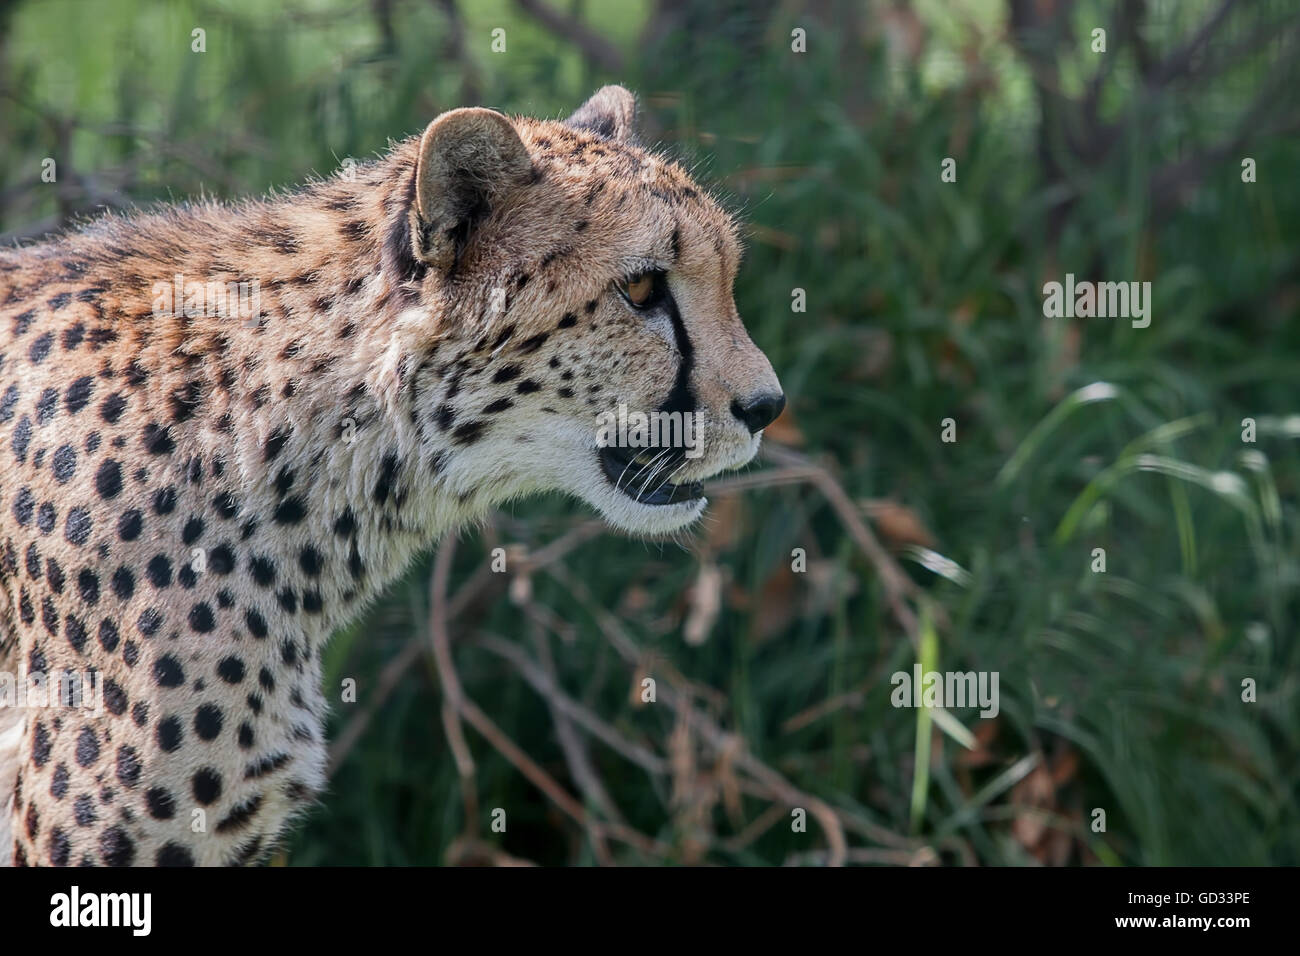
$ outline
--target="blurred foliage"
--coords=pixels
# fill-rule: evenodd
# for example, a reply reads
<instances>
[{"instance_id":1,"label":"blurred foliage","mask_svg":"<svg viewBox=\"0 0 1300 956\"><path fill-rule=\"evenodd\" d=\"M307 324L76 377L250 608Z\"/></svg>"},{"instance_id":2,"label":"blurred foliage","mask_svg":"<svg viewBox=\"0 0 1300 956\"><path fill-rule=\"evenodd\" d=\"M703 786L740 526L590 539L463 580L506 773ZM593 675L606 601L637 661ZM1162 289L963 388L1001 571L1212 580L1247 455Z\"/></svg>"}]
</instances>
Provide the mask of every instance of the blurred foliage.
<instances>
[{"instance_id":1,"label":"blurred foliage","mask_svg":"<svg viewBox=\"0 0 1300 956\"><path fill-rule=\"evenodd\" d=\"M1300 864L1300 344L1299 21L1287 2L808 2L323 0L293 2L0 2L0 228L13 237L36 236L105 205L262 192L371 154L458 104L560 117L603 82L621 82L641 93L647 137L689 164L745 221L749 247L735 295L753 335L781 375L791 409L769 436L826 467L910 574L938 669L999 671L1002 712L993 721L956 710L975 748L890 702L890 675L918 660L869 560L823 493L805 481L721 492L703 526L679 547L596 535L528 579L494 576L451 622L456 663L466 695L596 819L619 820L653 842L606 840L580 828L473 729L465 730L475 763L471 821L445 731L437 672L428 654L414 655L332 778L330 792L286 847L289 864L466 862L496 852L544 863L821 862L827 841L814 812L800 834L767 771L839 814L855 862ZM354 675L362 704L337 707L330 739L338 739L410 641L429 642L431 558L328 649L327 686ZM541 549L589 519L578 506L546 499L463 533L450 567L450 592L473 585L497 545ZM1111 319L1044 319L1041 285L1070 271L1080 279L1152 282L1151 327ZM524 675L521 659L642 753L644 767L580 731ZM635 700L644 673L680 690L679 706ZM918 727L928 736L929 772L917 779ZM39 182L43 157L58 157L59 183ZM614 626L641 657L637 667L617 653ZM939 181L944 157L957 159L957 182ZM1107 53L1091 52L1093 28L1107 29ZM793 548L806 549L808 572L791 573ZM507 833L491 832L491 809L507 811ZM206 29L206 54L190 52L193 28ZM1242 183L1242 157L1254 158L1259 181ZM807 53L791 52L793 28L807 30ZM507 52L491 53L492 29L506 30ZM1093 548L1106 549L1106 574L1091 572ZM1241 702L1244 678L1257 682L1258 703ZM792 289L806 290L807 312L791 312ZM1257 420L1258 442L1242 443L1245 417ZM1106 833L1091 831L1093 807L1106 810ZM945 418L956 420L957 442L939 441Z\"/></svg>"}]
</instances>

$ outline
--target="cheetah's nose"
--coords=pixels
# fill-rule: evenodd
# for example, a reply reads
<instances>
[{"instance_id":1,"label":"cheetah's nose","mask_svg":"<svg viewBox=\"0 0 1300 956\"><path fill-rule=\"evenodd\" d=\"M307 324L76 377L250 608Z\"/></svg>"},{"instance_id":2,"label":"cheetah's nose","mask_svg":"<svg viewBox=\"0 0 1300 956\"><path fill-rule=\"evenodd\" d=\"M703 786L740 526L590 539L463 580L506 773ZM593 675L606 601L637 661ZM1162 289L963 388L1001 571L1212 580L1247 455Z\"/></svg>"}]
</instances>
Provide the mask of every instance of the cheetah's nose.
<instances>
[{"instance_id":1,"label":"cheetah's nose","mask_svg":"<svg viewBox=\"0 0 1300 956\"><path fill-rule=\"evenodd\" d=\"M786 399L783 393L773 393L759 396L744 404L737 400L733 400L731 407L732 412L749 430L751 434L757 433L775 420L785 407Z\"/></svg>"}]
</instances>

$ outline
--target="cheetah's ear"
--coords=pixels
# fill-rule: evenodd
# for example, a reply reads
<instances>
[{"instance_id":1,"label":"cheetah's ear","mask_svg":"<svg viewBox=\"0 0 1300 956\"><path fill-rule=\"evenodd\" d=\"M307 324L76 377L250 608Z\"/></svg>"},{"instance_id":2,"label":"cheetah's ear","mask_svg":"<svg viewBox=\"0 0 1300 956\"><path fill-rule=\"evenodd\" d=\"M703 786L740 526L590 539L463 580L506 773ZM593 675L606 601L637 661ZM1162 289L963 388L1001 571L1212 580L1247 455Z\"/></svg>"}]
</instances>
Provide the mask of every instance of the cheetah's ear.
<instances>
[{"instance_id":1,"label":"cheetah's ear","mask_svg":"<svg viewBox=\"0 0 1300 956\"><path fill-rule=\"evenodd\" d=\"M566 126L587 130L605 139L623 142L635 142L636 101L634 95L622 86L608 85L598 90L564 122Z\"/></svg>"},{"instance_id":2,"label":"cheetah's ear","mask_svg":"<svg viewBox=\"0 0 1300 956\"><path fill-rule=\"evenodd\" d=\"M411 239L416 257L445 273L453 269L468 240L471 230L510 189L531 179L532 163L526 148L510 121L502 114L486 108L462 108L443 113L428 126L421 138L416 170L414 203L409 212Z\"/></svg>"}]
</instances>

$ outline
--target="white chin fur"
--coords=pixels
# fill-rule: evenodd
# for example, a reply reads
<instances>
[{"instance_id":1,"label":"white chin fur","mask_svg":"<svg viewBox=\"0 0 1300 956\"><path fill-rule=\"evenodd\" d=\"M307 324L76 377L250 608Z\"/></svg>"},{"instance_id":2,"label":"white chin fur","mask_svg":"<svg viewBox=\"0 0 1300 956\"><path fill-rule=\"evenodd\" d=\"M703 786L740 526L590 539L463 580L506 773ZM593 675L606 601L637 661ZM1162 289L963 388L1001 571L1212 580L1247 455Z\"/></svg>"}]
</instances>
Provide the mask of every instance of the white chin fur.
<instances>
[{"instance_id":1,"label":"white chin fur","mask_svg":"<svg viewBox=\"0 0 1300 956\"><path fill-rule=\"evenodd\" d=\"M667 534L683 529L697 520L707 506L707 499L701 498L696 500L664 505L650 505L639 503L613 488L601 471L592 452L589 464L585 465L579 475L572 475L563 484L568 490L597 511L612 526L630 534L644 536Z\"/></svg>"},{"instance_id":2,"label":"white chin fur","mask_svg":"<svg viewBox=\"0 0 1300 956\"><path fill-rule=\"evenodd\" d=\"M589 501L611 525L631 534L646 536L669 534L687 527L697 521L707 505L707 499L703 498L669 505L650 505L640 504L611 489L607 501Z\"/></svg>"},{"instance_id":3,"label":"white chin fur","mask_svg":"<svg viewBox=\"0 0 1300 956\"><path fill-rule=\"evenodd\" d=\"M707 506L707 498L667 505L648 505L637 502L613 488L603 475L594 450L579 458L590 456L582 467L582 474L570 479L568 485L581 499L594 508L613 526L627 533L643 536L666 535L684 529L698 520ZM755 435L747 448L720 468L711 468L710 474L742 466L753 458L757 452L761 434Z\"/></svg>"}]
</instances>

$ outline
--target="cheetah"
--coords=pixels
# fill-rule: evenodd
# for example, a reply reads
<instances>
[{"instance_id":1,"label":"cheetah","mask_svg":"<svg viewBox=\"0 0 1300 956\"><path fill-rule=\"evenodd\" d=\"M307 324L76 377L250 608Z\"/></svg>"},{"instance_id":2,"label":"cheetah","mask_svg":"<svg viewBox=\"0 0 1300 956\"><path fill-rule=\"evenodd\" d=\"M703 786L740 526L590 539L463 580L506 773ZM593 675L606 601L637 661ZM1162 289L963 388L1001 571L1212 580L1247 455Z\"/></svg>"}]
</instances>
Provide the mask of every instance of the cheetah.
<instances>
[{"instance_id":1,"label":"cheetah","mask_svg":"<svg viewBox=\"0 0 1300 956\"><path fill-rule=\"evenodd\" d=\"M625 534L660 537L690 526L704 511L703 480L749 462L786 401L770 363L748 337L731 295L741 255L734 221L680 166L636 142L634 95L610 85L562 121L508 116L485 108L452 109L378 158L272 197L229 204L206 201L100 218L49 241L0 251L0 667L12 692L44 674L52 705L0 706L0 845L17 865L240 865L264 860L291 821L323 791L326 755L322 646L441 536L510 500L550 491L578 497ZM595 439L599 415L617 407L694 415L699 447L627 447ZM55 696L55 688L84 690L80 700Z\"/></svg>"}]
</instances>

